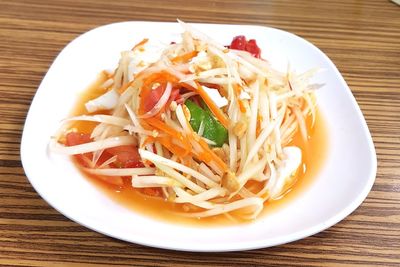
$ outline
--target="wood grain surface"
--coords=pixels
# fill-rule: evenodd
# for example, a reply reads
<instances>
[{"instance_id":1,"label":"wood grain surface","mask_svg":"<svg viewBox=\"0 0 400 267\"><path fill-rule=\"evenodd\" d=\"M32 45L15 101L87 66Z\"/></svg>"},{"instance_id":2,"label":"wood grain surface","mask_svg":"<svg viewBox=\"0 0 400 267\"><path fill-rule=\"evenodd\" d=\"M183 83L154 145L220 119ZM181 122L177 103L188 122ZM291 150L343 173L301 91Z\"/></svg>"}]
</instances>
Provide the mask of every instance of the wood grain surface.
<instances>
[{"instance_id":1,"label":"wood grain surface","mask_svg":"<svg viewBox=\"0 0 400 267\"><path fill-rule=\"evenodd\" d=\"M400 72L400 6L387 0L355 1L264 1L260 0L182 1L137 1L83 0L79 1L9 0L0 0L0 266L90 266L97 264L111 266L185 266L189 265L232 266L256 265L275 266L400 266ZM20 142L25 118L34 94L53 60L66 44L79 35L97 26L119 21L137 20L174 21L177 17L189 22L201 22L239 24L252 24L276 27L296 34L312 42L328 55L337 66L349 85L364 114L373 137L378 157L378 171L376 181L370 194L361 206L343 221L323 232L299 241L275 247L244 252L224 253L194 253L170 251L151 248L119 241L89 230L71 221L49 206L35 191L26 178L20 160Z\"/></svg>"}]
</instances>

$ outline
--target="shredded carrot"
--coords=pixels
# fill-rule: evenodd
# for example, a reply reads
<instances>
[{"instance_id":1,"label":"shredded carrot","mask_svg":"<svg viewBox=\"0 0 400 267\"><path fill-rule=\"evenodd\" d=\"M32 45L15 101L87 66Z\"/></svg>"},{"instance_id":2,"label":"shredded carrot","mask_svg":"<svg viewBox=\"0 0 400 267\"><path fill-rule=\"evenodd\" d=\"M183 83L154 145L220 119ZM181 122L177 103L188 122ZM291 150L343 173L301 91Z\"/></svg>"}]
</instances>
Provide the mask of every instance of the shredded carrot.
<instances>
[{"instance_id":1,"label":"shredded carrot","mask_svg":"<svg viewBox=\"0 0 400 267\"><path fill-rule=\"evenodd\" d=\"M193 51L186 53L182 55L177 56L171 59L171 62L176 63L182 62L183 63L187 62L194 57L197 56L198 52L196 51Z\"/></svg>"},{"instance_id":2,"label":"shredded carrot","mask_svg":"<svg viewBox=\"0 0 400 267\"><path fill-rule=\"evenodd\" d=\"M190 141L189 139L184 137L181 133L177 131L163 122L157 117L147 118L146 121L147 123L165 133L168 135L171 142L172 146L178 146L172 142L173 140L182 142L183 147L188 151L192 150L191 149Z\"/></svg>"},{"instance_id":3,"label":"shredded carrot","mask_svg":"<svg viewBox=\"0 0 400 267\"><path fill-rule=\"evenodd\" d=\"M168 81L172 83L177 83L180 79L166 70L162 70L158 72L152 72L148 70L152 68L156 64L152 64L137 74L135 76L135 80L144 80L149 79L149 83L153 82L157 80L166 81Z\"/></svg>"},{"instance_id":4,"label":"shredded carrot","mask_svg":"<svg viewBox=\"0 0 400 267\"><path fill-rule=\"evenodd\" d=\"M246 112L246 109L243 102L239 97L243 88L238 84L233 84L233 87L235 95L237 99L238 105L241 112L244 113Z\"/></svg>"},{"instance_id":5,"label":"shredded carrot","mask_svg":"<svg viewBox=\"0 0 400 267\"><path fill-rule=\"evenodd\" d=\"M145 88L149 87L151 85L158 80L160 80L160 73L153 73L151 74L145 78L144 77L142 86Z\"/></svg>"},{"instance_id":6,"label":"shredded carrot","mask_svg":"<svg viewBox=\"0 0 400 267\"><path fill-rule=\"evenodd\" d=\"M147 87L151 85L156 82L161 82L159 83L166 82L176 83L180 80L177 77L165 71L160 71L162 72L153 73L143 79L143 87Z\"/></svg>"},{"instance_id":7,"label":"shredded carrot","mask_svg":"<svg viewBox=\"0 0 400 267\"><path fill-rule=\"evenodd\" d=\"M146 120L142 119L140 122L140 125L146 130L150 130L151 132L152 128L147 122L146 124ZM150 138L152 137L147 137Z\"/></svg>"},{"instance_id":8,"label":"shredded carrot","mask_svg":"<svg viewBox=\"0 0 400 267\"><path fill-rule=\"evenodd\" d=\"M174 129L163 122L159 119L155 117L150 117L152 118L147 118L145 121L152 126L158 129L175 138L181 139L182 138L182 134L178 132Z\"/></svg>"},{"instance_id":9,"label":"shredded carrot","mask_svg":"<svg viewBox=\"0 0 400 267\"><path fill-rule=\"evenodd\" d=\"M261 132L261 127L262 117L259 113L257 116L256 132L256 136L258 137Z\"/></svg>"},{"instance_id":10,"label":"shredded carrot","mask_svg":"<svg viewBox=\"0 0 400 267\"><path fill-rule=\"evenodd\" d=\"M166 70L162 70L158 72L149 72L148 69L155 66L152 63L149 67L143 70L137 74L135 76L135 80L147 80L147 84L151 84L157 80L164 81L168 81L172 83L176 83L180 80L177 77L170 73Z\"/></svg>"},{"instance_id":11,"label":"shredded carrot","mask_svg":"<svg viewBox=\"0 0 400 267\"><path fill-rule=\"evenodd\" d=\"M179 78L178 78L174 75L166 71L162 71L160 74L161 77L167 81L172 83L176 83L179 82Z\"/></svg>"},{"instance_id":12,"label":"shredded carrot","mask_svg":"<svg viewBox=\"0 0 400 267\"><path fill-rule=\"evenodd\" d=\"M215 163L224 171L226 171L228 168L226 164L222 161L222 159L217 156L209 147L209 145L203 140L201 139L197 141L203 149L206 154L210 156Z\"/></svg>"},{"instance_id":13,"label":"shredded carrot","mask_svg":"<svg viewBox=\"0 0 400 267\"><path fill-rule=\"evenodd\" d=\"M229 120L223 113L216 105L205 91L201 85L196 82L197 88L197 90L199 94L214 115L227 130L229 127Z\"/></svg>"},{"instance_id":14,"label":"shredded carrot","mask_svg":"<svg viewBox=\"0 0 400 267\"><path fill-rule=\"evenodd\" d=\"M142 148L146 146L148 144L153 143L155 142L155 138L151 136L150 136L146 137L146 138L142 145Z\"/></svg>"},{"instance_id":15,"label":"shredded carrot","mask_svg":"<svg viewBox=\"0 0 400 267\"><path fill-rule=\"evenodd\" d=\"M229 120L223 113L216 105L205 91L201 85L199 83L195 82L197 86L197 89L193 87L186 83L179 84L182 86L186 88L195 92L199 93L200 96L204 101L213 114L226 129L228 129L230 124Z\"/></svg>"},{"instance_id":16,"label":"shredded carrot","mask_svg":"<svg viewBox=\"0 0 400 267\"><path fill-rule=\"evenodd\" d=\"M191 166L191 161L192 161L190 157L186 156L185 157L181 157L179 158L180 162L186 166Z\"/></svg>"},{"instance_id":17,"label":"shredded carrot","mask_svg":"<svg viewBox=\"0 0 400 267\"><path fill-rule=\"evenodd\" d=\"M164 136L152 137L150 136L146 138L142 146L143 147L144 147L148 144L158 142L175 155L181 156L182 157L187 156L190 152L190 150L185 149L175 144L170 140L173 140L169 137Z\"/></svg>"},{"instance_id":18,"label":"shredded carrot","mask_svg":"<svg viewBox=\"0 0 400 267\"><path fill-rule=\"evenodd\" d=\"M227 165L210 149L208 144L203 140L198 135L193 129L190 124L188 118L189 117L185 114L185 120L188 127L190 131L190 134L194 140L200 144L200 147L204 150L196 155L195 155L198 159L207 163L210 163L210 161L214 160L219 166L223 171L227 170ZM184 113L185 113L185 109L183 109Z\"/></svg>"},{"instance_id":19,"label":"shredded carrot","mask_svg":"<svg viewBox=\"0 0 400 267\"><path fill-rule=\"evenodd\" d=\"M245 113L246 111L246 109L244 105L243 101L238 98L238 100L237 98L239 108L242 113Z\"/></svg>"},{"instance_id":20,"label":"shredded carrot","mask_svg":"<svg viewBox=\"0 0 400 267\"><path fill-rule=\"evenodd\" d=\"M242 87L238 84L233 84L233 88L236 96L239 96L242 90Z\"/></svg>"},{"instance_id":21,"label":"shredded carrot","mask_svg":"<svg viewBox=\"0 0 400 267\"><path fill-rule=\"evenodd\" d=\"M144 38L144 39L135 45L132 49L132 51L133 51L142 46L146 43L147 43L149 39L148 38Z\"/></svg>"},{"instance_id":22,"label":"shredded carrot","mask_svg":"<svg viewBox=\"0 0 400 267\"><path fill-rule=\"evenodd\" d=\"M199 159L200 160L206 163L210 163L212 159L212 157L208 154L206 152L202 152L197 155Z\"/></svg>"},{"instance_id":23,"label":"shredded carrot","mask_svg":"<svg viewBox=\"0 0 400 267\"><path fill-rule=\"evenodd\" d=\"M173 143L171 138L167 137L158 137L160 138L156 138L156 140L172 153L180 157L184 157L188 155L190 153L190 149L185 149Z\"/></svg>"}]
</instances>

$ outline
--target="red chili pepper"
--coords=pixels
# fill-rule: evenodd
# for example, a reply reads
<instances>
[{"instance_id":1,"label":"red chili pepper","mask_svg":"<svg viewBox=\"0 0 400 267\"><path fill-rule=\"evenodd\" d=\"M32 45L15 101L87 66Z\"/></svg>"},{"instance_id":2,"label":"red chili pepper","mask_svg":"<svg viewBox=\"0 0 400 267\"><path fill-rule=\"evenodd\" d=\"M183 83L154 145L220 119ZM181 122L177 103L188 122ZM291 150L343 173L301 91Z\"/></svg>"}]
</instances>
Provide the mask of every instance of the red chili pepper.
<instances>
[{"instance_id":1,"label":"red chili pepper","mask_svg":"<svg viewBox=\"0 0 400 267\"><path fill-rule=\"evenodd\" d=\"M245 51L249 52L251 55L257 58L260 58L261 54L261 50L258 46L255 39L251 39L248 41L247 41L245 36L241 35L234 37L231 43L228 47L228 48Z\"/></svg>"}]
</instances>

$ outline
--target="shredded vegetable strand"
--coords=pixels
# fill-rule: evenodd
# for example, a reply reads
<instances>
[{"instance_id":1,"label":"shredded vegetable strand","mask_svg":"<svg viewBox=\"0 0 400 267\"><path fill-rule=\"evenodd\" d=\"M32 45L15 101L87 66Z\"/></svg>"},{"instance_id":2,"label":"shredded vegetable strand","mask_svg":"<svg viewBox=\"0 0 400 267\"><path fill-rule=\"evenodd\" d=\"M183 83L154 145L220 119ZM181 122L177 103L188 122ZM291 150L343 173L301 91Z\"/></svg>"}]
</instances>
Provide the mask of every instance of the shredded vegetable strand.
<instances>
[{"instance_id":1,"label":"shredded vegetable strand","mask_svg":"<svg viewBox=\"0 0 400 267\"><path fill-rule=\"evenodd\" d=\"M188 167L160 156L148 151L139 148L139 152L142 158L142 159L146 159L151 161L154 163L158 163L169 166L170 167L186 173L194 177L210 187L214 187L218 186L218 184L214 182L214 181L198 172Z\"/></svg>"},{"instance_id":2,"label":"shredded vegetable strand","mask_svg":"<svg viewBox=\"0 0 400 267\"><path fill-rule=\"evenodd\" d=\"M102 140L74 146L63 146L55 142L52 143L52 151L58 153L67 155L71 155L82 154L95 151L113 147L117 146L134 144L135 140L130 136L122 136L118 137L112 137Z\"/></svg>"},{"instance_id":3,"label":"shredded vegetable strand","mask_svg":"<svg viewBox=\"0 0 400 267\"><path fill-rule=\"evenodd\" d=\"M83 170L91 174L101 175L108 176L122 176L143 175L151 175L155 173L155 169L153 168L100 168L94 169L88 168L84 168Z\"/></svg>"},{"instance_id":4,"label":"shredded vegetable strand","mask_svg":"<svg viewBox=\"0 0 400 267\"><path fill-rule=\"evenodd\" d=\"M129 120L127 120L127 119L109 115L95 115L91 116L85 115L81 115L83 116L77 116L65 119L64 121L66 122L71 121L90 121L104 123L113 125L123 127L129 124Z\"/></svg>"},{"instance_id":5,"label":"shredded vegetable strand","mask_svg":"<svg viewBox=\"0 0 400 267\"><path fill-rule=\"evenodd\" d=\"M172 88L172 87L171 83L168 82L165 90L163 94L160 98L160 99L151 110L144 114L139 116L140 119L150 118L160 112L161 108L166 104L171 94Z\"/></svg>"},{"instance_id":6,"label":"shredded vegetable strand","mask_svg":"<svg viewBox=\"0 0 400 267\"><path fill-rule=\"evenodd\" d=\"M220 214L230 212L241 209L246 208L250 208L251 219L252 218L256 218L257 216L261 211L263 207L263 199L256 197L252 197L254 198L249 198L238 200L228 204L218 206L214 208L201 212L185 213L181 213L182 216L189 217L200 217L198 218L214 216Z\"/></svg>"},{"instance_id":7,"label":"shredded vegetable strand","mask_svg":"<svg viewBox=\"0 0 400 267\"><path fill-rule=\"evenodd\" d=\"M143 176L139 177L137 176L132 178L132 186L136 188L160 187L183 186L180 183L175 180L168 177L162 176L153 176L149 175L147 176Z\"/></svg>"}]
</instances>

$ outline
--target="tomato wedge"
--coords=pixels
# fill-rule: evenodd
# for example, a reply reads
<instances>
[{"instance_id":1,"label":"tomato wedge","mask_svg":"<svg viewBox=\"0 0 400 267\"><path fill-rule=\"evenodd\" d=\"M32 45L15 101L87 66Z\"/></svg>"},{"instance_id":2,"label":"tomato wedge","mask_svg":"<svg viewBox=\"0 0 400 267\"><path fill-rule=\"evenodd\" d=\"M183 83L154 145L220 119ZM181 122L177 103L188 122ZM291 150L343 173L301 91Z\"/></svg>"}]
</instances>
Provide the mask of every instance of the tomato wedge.
<instances>
[{"instance_id":1,"label":"tomato wedge","mask_svg":"<svg viewBox=\"0 0 400 267\"><path fill-rule=\"evenodd\" d=\"M94 140L90 139L90 134L74 132L71 132L66 135L66 146L73 146L88 143ZM117 177L111 176L95 176L105 182L112 185L119 186L123 186L124 183L122 177L116 176ZM91 159L94 153L85 153L83 154L74 155L74 157L79 164L84 167L89 167L87 161ZM110 153L104 152L98 162L100 164L110 158L114 154ZM121 157L122 160L126 160L122 154ZM136 152L138 156L138 154L136 148Z\"/></svg>"},{"instance_id":2,"label":"tomato wedge","mask_svg":"<svg viewBox=\"0 0 400 267\"><path fill-rule=\"evenodd\" d=\"M165 84L161 85L159 85L159 86L153 89L151 89L147 92L142 95L143 100L142 104L143 106L142 108L144 112L145 113L151 110L159 101L164 92L165 88Z\"/></svg>"},{"instance_id":3,"label":"tomato wedge","mask_svg":"<svg viewBox=\"0 0 400 267\"><path fill-rule=\"evenodd\" d=\"M121 168L129 168L142 167L144 166L141 162L137 147L132 145L125 145L109 148L104 150L103 154L99 163L103 162L113 156L117 156L117 160L114 166ZM71 132L66 135L66 146L73 146L91 142L90 134L73 132ZM85 154L74 155L83 166L88 167L83 157L87 157L89 160L92 156L92 153L83 153Z\"/></svg>"},{"instance_id":4,"label":"tomato wedge","mask_svg":"<svg viewBox=\"0 0 400 267\"><path fill-rule=\"evenodd\" d=\"M142 94L142 99L143 97L141 109L144 113L148 112L154 108L154 107L159 101L165 90L165 85L161 85L153 89L148 92ZM169 106L169 105L173 100L177 100L180 99L180 93L179 89L176 88L172 89L171 94L164 108Z\"/></svg>"},{"instance_id":5,"label":"tomato wedge","mask_svg":"<svg viewBox=\"0 0 400 267\"><path fill-rule=\"evenodd\" d=\"M141 161L140 155L139 155L137 147L133 145L122 145L124 146L119 146L106 149L104 152L107 153L111 154L113 156L117 156L117 160L113 164L115 167L120 168L133 168L144 167L143 163Z\"/></svg>"},{"instance_id":6,"label":"tomato wedge","mask_svg":"<svg viewBox=\"0 0 400 267\"><path fill-rule=\"evenodd\" d=\"M90 139L90 134L74 132L71 132L66 135L66 145L69 146L73 146L82 144L87 143L92 141L91 137Z\"/></svg>"},{"instance_id":7,"label":"tomato wedge","mask_svg":"<svg viewBox=\"0 0 400 267\"><path fill-rule=\"evenodd\" d=\"M71 132L66 135L66 146L72 146L79 145L91 142L93 140L90 138L90 134L74 132ZM92 157L92 153L86 153L82 154L74 155L74 157L80 165L84 166L85 167L89 167L87 161L89 159Z\"/></svg>"}]
</instances>

